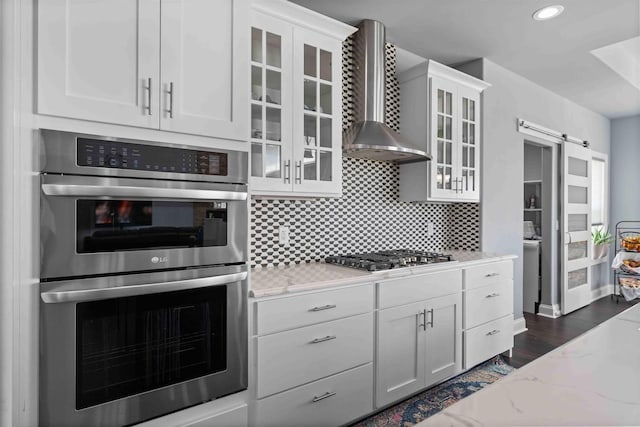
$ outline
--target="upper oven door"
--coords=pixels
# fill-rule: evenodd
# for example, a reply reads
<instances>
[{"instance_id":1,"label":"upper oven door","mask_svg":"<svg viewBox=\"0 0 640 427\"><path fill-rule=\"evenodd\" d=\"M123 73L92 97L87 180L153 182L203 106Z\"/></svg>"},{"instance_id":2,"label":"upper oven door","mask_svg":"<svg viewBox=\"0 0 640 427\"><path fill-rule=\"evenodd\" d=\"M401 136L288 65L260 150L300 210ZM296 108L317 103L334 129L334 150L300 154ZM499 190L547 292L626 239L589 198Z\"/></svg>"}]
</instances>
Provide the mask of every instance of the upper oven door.
<instances>
[{"instance_id":1,"label":"upper oven door","mask_svg":"<svg viewBox=\"0 0 640 427\"><path fill-rule=\"evenodd\" d=\"M42 175L41 180L41 275L43 279L234 263L247 261L247 228L248 220L247 189L245 185L182 181L59 175Z\"/></svg>"}]
</instances>

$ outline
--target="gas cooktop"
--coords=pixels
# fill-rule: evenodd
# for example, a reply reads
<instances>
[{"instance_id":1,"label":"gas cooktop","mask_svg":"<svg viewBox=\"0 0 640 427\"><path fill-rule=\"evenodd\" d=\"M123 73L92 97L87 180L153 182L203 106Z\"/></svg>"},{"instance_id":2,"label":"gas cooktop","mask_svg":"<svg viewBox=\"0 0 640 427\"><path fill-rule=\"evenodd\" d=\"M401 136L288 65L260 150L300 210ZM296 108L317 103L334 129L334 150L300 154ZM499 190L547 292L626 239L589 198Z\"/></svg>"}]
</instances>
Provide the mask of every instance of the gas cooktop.
<instances>
[{"instance_id":1,"label":"gas cooktop","mask_svg":"<svg viewBox=\"0 0 640 427\"><path fill-rule=\"evenodd\" d=\"M451 255L441 253L402 249L383 251L369 253L340 255L327 257L324 262L328 263L370 271L386 270L404 267L430 264L454 261Z\"/></svg>"}]
</instances>

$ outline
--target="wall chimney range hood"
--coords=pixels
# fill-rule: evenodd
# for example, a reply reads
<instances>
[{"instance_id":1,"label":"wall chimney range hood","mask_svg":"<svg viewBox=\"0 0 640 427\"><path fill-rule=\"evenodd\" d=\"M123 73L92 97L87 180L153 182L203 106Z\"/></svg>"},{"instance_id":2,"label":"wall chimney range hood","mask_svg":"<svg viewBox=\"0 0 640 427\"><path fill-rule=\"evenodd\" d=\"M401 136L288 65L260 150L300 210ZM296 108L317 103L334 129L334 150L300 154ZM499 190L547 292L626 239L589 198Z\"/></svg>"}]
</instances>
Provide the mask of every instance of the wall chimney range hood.
<instances>
[{"instance_id":1,"label":"wall chimney range hood","mask_svg":"<svg viewBox=\"0 0 640 427\"><path fill-rule=\"evenodd\" d=\"M385 80L385 29L382 23L372 20L364 20L357 25L359 30L354 35L354 52L355 68L354 72L355 92L355 104L356 123L343 133L343 154L350 157L362 158L385 161L396 161L400 163L418 162L431 160L431 156L407 139L384 124L386 91Z\"/></svg>"}]
</instances>

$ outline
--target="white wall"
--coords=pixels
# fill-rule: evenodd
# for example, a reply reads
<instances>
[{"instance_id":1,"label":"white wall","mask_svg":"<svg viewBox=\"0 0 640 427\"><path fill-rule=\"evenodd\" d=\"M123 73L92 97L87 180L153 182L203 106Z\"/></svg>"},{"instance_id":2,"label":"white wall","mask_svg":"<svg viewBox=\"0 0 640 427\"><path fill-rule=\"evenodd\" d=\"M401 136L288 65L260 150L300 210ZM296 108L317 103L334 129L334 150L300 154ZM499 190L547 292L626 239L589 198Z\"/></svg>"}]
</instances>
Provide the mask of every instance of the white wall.
<instances>
[{"instance_id":1,"label":"white wall","mask_svg":"<svg viewBox=\"0 0 640 427\"><path fill-rule=\"evenodd\" d=\"M524 152L523 135L517 132L516 119L521 118L535 123L591 142L592 149L608 154L610 150L610 120L572 102L486 59L480 59L456 68L483 79L493 85L483 93L483 132L481 206L481 247L483 251L517 254L519 258L515 262L514 317L522 317L522 223L523 219L522 202L523 158Z\"/></svg>"},{"instance_id":2,"label":"white wall","mask_svg":"<svg viewBox=\"0 0 640 427\"><path fill-rule=\"evenodd\" d=\"M617 222L624 220L640 221L640 115L627 118L613 120L611 124L611 132L610 179L611 208L610 213L610 227L612 231Z\"/></svg>"}]
</instances>

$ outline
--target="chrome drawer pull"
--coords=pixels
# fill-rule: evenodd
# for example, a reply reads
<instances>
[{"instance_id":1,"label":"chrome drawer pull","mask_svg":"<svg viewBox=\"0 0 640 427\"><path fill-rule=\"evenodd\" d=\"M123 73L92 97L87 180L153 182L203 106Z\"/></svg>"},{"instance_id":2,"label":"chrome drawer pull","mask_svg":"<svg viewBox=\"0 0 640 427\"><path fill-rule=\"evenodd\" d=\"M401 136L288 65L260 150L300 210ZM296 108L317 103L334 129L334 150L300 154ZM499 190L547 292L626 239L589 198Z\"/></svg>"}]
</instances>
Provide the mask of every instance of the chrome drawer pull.
<instances>
[{"instance_id":1,"label":"chrome drawer pull","mask_svg":"<svg viewBox=\"0 0 640 427\"><path fill-rule=\"evenodd\" d=\"M484 276L488 278L489 277L499 276L501 274L497 273L488 273L490 274L487 274Z\"/></svg>"},{"instance_id":2,"label":"chrome drawer pull","mask_svg":"<svg viewBox=\"0 0 640 427\"><path fill-rule=\"evenodd\" d=\"M315 403L322 400L326 399L335 395L336 395L336 392L326 392L326 393L320 396L316 396L312 399L312 403Z\"/></svg>"},{"instance_id":3,"label":"chrome drawer pull","mask_svg":"<svg viewBox=\"0 0 640 427\"><path fill-rule=\"evenodd\" d=\"M426 315L427 311L426 309L417 314L418 322L418 330L421 326L425 332L426 330ZM420 323L420 319L422 316L422 322L424 323Z\"/></svg>"},{"instance_id":4,"label":"chrome drawer pull","mask_svg":"<svg viewBox=\"0 0 640 427\"><path fill-rule=\"evenodd\" d=\"M326 336L326 337L314 339L309 343L313 344L319 343L335 339L338 338L335 336Z\"/></svg>"},{"instance_id":5,"label":"chrome drawer pull","mask_svg":"<svg viewBox=\"0 0 640 427\"><path fill-rule=\"evenodd\" d=\"M486 295L486 298L491 298L496 297L500 295L499 293L491 293L493 294Z\"/></svg>"},{"instance_id":6,"label":"chrome drawer pull","mask_svg":"<svg viewBox=\"0 0 640 427\"><path fill-rule=\"evenodd\" d=\"M318 307L314 307L308 311L315 312L331 309L336 308L337 306L333 304L331 304L327 305Z\"/></svg>"},{"instance_id":7,"label":"chrome drawer pull","mask_svg":"<svg viewBox=\"0 0 640 427\"><path fill-rule=\"evenodd\" d=\"M500 332L500 330L494 330L492 331L487 333L486 335L489 336L494 335Z\"/></svg>"}]
</instances>

